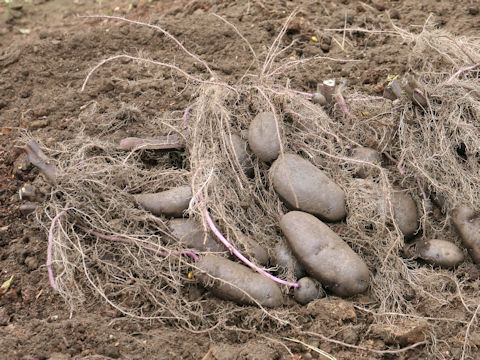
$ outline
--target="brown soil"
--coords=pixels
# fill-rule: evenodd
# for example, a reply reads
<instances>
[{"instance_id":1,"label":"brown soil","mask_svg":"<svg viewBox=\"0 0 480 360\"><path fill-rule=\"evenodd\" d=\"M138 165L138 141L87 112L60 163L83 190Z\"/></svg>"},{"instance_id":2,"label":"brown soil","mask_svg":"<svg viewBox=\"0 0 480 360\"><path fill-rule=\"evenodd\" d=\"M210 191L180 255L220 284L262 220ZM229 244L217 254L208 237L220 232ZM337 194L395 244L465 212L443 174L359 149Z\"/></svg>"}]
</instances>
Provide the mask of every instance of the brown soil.
<instances>
[{"instance_id":1,"label":"brown soil","mask_svg":"<svg viewBox=\"0 0 480 360\"><path fill-rule=\"evenodd\" d=\"M300 11L289 27L284 42L298 41L289 51L291 56L306 57L318 55L361 60L357 62L340 63L330 61L297 68L287 74L294 89L313 92L320 81L331 78L346 78L350 88L368 95L381 95L387 74L404 74L407 70L408 47L399 37L387 34L360 33L324 30L347 28L390 29L389 16L396 25L413 32L420 30L428 19L440 28L459 35L479 35L478 1L418 0L394 1L274 1L182 0L154 1L32 0L23 2L15 0L9 4L2 2L0 9L0 283L15 275L10 289L0 297L0 358L9 359L149 359L285 359L293 357L297 359L324 358L315 352L282 337L294 337L328 352L340 359L428 359L428 349L422 346L396 355L381 355L339 346L315 337L293 333L272 334L253 331L244 333L210 331L195 333L180 330L176 327L125 318L98 298L87 299L82 308L71 313L62 299L49 285L45 264L47 243L45 230L33 226L33 217L20 214L18 191L24 183L34 181L39 171L24 164L25 156L19 145L19 137L25 130L48 146L74 138L80 129L78 119L90 119L80 124L88 135L105 131L98 120L114 116L137 116L135 125L106 132L103 138L117 141L123 137L149 135L147 123L164 113L183 112L191 101L192 89L181 79L155 67L120 61L110 63L96 72L83 93L80 89L88 71L101 60L112 55L124 53L143 56L179 65L192 75L202 75L202 70L162 36L152 30L119 22L77 17L88 14L112 14L161 24L190 49L210 64L213 70L229 81L235 83L251 66L248 49L233 30L211 15L216 13L234 23L259 54L263 54L272 42L286 17L298 4ZM303 330L317 332L342 341L376 349L384 349L394 335L405 340L404 346L421 340L421 328L394 329L369 327L371 315L354 310L354 303L332 296L311 306L298 309L298 315L304 322ZM449 325L438 337L441 341L435 347L447 360L461 357L464 333ZM479 358L480 338L476 335L471 338L471 359ZM451 310L461 320L469 320L460 304ZM99 116L97 121L82 116L92 105ZM128 115L126 110L133 107L141 111ZM289 302L287 306L299 306Z\"/></svg>"}]
</instances>

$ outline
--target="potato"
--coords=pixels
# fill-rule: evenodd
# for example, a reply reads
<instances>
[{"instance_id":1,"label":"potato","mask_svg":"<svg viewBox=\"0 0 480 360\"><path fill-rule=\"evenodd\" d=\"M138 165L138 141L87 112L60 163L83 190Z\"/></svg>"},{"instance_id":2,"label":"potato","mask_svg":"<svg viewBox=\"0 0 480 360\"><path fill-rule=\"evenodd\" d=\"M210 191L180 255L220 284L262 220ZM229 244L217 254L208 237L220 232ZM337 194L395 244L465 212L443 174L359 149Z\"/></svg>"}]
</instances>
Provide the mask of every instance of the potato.
<instances>
[{"instance_id":1,"label":"potato","mask_svg":"<svg viewBox=\"0 0 480 360\"><path fill-rule=\"evenodd\" d=\"M320 281L325 288L340 296L351 296L365 291L369 284L369 270L364 262L340 237L321 221L312 215L304 212L292 211L283 216L280 221L280 226L288 241L293 253L311 276Z\"/></svg>"},{"instance_id":2,"label":"potato","mask_svg":"<svg viewBox=\"0 0 480 360\"><path fill-rule=\"evenodd\" d=\"M278 285L273 281L243 265L215 255L209 254L201 257L197 263L198 268L204 272L197 275L205 287L210 288L213 294L221 299L230 300L240 304L255 304L254 298L261 306L272 307L277 307L283 305L283 295ZM224 281L214 280L212 281L211 277L220 279Z\"/></svg>"},{"instance_id":3,"label":"potato","mask_svg":"<svg viewBox=\"0 0 480 360\"><path fill-rule=\"evenodd\" d=\"M418 255L424 260L429 263L443 267L454 267L461 263L464 259L463 253L454 243L444 240L434 239L430 239L432 240L421 241L417 246Z\"/></svg>"},{"instance_id":4,"label":"potato","mask_svg":"<svg viewBox=\"0 0 480 360\"><path fill-rule=\"evenodd\" d=\"M261 160L265 162L269 162L274 160L278 157L280 150L280 145L276 122L275 123L274 115L270 112L264 112L257 115L250 124L248 132L248 144L255 155Z\"/></svg>"},{"instance_id":5,"label":"potato","mask_svg":"<svg viewBox=\"0 0 480 360\"><path fill-rule=\"evenodd\" d=\"M307 304L311 301L325 296L325 293L321 287L321 285L315 280L309 277L303 277L298 281L299 287L294 289L294 297L297 302L303 305Z\"/></svg>"},{"instance_id":6,"label":"potato","mask_svg":"<svg viewBox=\"0 0 480 360\"><path fill-rule=\"evenodd\" d=\"M419 222L418 214L416 205L412 197L403 191L399 190L394 190L391 195L391 200L392 204L394 221L404 236L408 237L414 234L418 230ZM387 206L387 213L389 213L388 207L388 203L383 201L385 200L379 196L378 207L379 212L384 212L384 206Z\"/></svg>"},{"instance_id":7,"label":"potato","mask_svg":"<svg viewBox=\"0 0 480 360\"><path fill-rule=\"evenodd\" d=\"M269 263L269 256L267 251L264 247L254 240L246 236L242 235L241 238L242 245L239 249L240 251L245 253L251 259L255 259L257 264L265 266Z\"/></svg>"},{"instance_id":8,"label":"potato","mask_svg":"<svg viewBox=\"0 0 480 360\"><path fill-rule=\"evenodd\" d=\"M136 202L143 208L151 212L155 215L162 215L176 217L182 217L184 211L188 208L192 195L191 186L182 186L174 188L162 192L149 194L140 194L134 195Z\"/></svg>"},{"instance_id":9,"label":"potato","mask_svg":"<svg viewBox=\"0 0 480 360\"><path fill-rule=\"evenodd\" d=\"M307 212L320 217L328 221L336 221L344 218L346 214L345 203L345 196L344 191L321 171L308 161L297 155L293 154L285 154L283 158L281 157L272 164L270 171L270 175L272 179L274 188L280 197L290 208Z\"/></svg>"},{"instance_id":10,"label":"potato","mask_svg":"<svg viewBox=\"0 0 480 360\"><path fill-rule=\"evenodd\" d=\"M172 237L189 248L201 251L219 252L226 251L226 247L221 243L215 239L213 237L210 233L204 233L202 226L192 219L173 219L166 223L171 232Z\"/></svg>"},{"instance_id":11,"label":"potato","mask_svg":"<svg viewBox=\"0 0 480 360\"><path fill-rule=\"evenodd\" d=\"M351 158L375 164L380 165L381 161L380 153L373 149L364 147L357 147L352 150ZM354 164L354 176L361 178L366 178L371 175L375 173L375 168L368 165Z\"/></svg>"},{"instance_id":12,"label":"potato","mask_svg":"<svg viewBox=\"0 0 480 360\"><path fill-rule=\"evenodd\" d=\"M463 244L476 264L480 264L480 218L473 208L467 205L461 205L453 210L452 217L453 223L455 227L460 235Z\"/></svg>"},{"instance_id":13,"label":"potato","mask_svg":"<svg viewBox=\"0 0 480 360\"><path fill-rule=\"evenodd\" d=\"M233 149L243 172L248 176L253 176L253 164L250 156L247 151L247 147L248 145L246 141L245 141L239 136L235 134L232 134L231 138L233 145Z\"/></svg>"},{"instance_id":14,"label":"potato","mask_svg":"<svg viewBox=\"0 0 480 360\"><path fill-rule=\"evenodd\" d=\"M281 268L285 270L290 270L293 274L296 279L301 278L306 274L305 270L303 266L295 257L291 251L286 244L282 242L276 245L274 249L274 262Z\"/></svg>"}]
</instances>

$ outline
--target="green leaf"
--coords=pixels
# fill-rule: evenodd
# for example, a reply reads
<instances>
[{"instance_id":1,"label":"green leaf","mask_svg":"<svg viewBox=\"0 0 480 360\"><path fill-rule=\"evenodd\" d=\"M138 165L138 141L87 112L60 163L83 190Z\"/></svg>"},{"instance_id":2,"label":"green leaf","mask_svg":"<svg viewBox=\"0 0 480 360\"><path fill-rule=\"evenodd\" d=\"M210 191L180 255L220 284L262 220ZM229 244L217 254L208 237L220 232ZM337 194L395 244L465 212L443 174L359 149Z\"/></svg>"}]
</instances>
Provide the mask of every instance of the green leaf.
<instances>
[{"instance_id":1,"label":"green leaf","mask_svg":"<svg viewBox=\"0 0 480 360\"><path fill-rule=\"evenodd\" d=\"M14 277L13 274L11 277L0 286L0 295L1 295L7 292L9 288L10 287Z\"/></svg>"},{"instance_id":2,"label":"green leaf","mask_svg":"<svg viewBox=\"0 0 480 360\"><path fill-rule=\"evenodd\" d=\"M24 34L27 35L25 34L30 34L31 30L29 29L19 29L20 33Z\"/></svg>"}]
</instances>

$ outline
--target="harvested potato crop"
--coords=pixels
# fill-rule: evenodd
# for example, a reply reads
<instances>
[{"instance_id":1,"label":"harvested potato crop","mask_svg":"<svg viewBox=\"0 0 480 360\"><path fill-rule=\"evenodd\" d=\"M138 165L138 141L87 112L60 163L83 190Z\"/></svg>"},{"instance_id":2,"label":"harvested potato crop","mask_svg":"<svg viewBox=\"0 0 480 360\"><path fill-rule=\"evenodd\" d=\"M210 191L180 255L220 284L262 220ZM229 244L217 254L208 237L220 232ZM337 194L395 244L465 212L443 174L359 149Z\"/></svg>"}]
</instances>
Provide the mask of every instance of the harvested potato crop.
<instances>
[{"instance_id":1,"label":"harvested potato crop","mask_svg":"<svg viewBox=\"0 0 480 360\"><path fill-rule=\"evenodd\" d=\"M257 264L265 266L269 263L269 256L267 251L264 247L254 240L246 236L242 235L241 238L242 245L240 249L244 251L249 257L255 259Z\"/></svg>"},{"instance_id":2,"label":"harvested potato crop","mask_svg":"<svg viewBox=\"0 0 480 360\"><path fill-rule=\"evenodd\" d=\"M187 209L192 198L191 186L182 186L174 188L162 192L149 194L140 194L134 195L136 202L143 208L151 212L155 215L162 215L176 217L182 217L185 210Z\"/></svg>"},{"instance_id":3,"label":"harvested potato crop","mask_svg":"<svg viewBox=\"0 0 480 360\"><path fill-rule=\"evenodd\" d=\"M292 211L283 216L280 221L280 226L287 239L291 249L295 256L304 266L308 274L320 281L325 288L340 296L351 296L365 291L369 283L369 271L363 260L334 232L325 224L311 214L297 211Z\"/></svg>"},{"instance_id":4,"label":"harvested potato crop","mask_svg":"<svg viewBox=\"0 0 480 360\"><path fill-rule=\"evenodd\" d=\"M286 244L282 242L276 245L274 249L274 263L282 269L286 270L290 269L293 273L294 277L297 279L302 277L306 274L305 270L303 266L295 257L291 251Z\"/></svg>"},{"instance_id":5,"label":"harvested potato crop","mask_svg":"<svg viewBox=\"0 0 480 360\"><path fill-rule=\"evenodd\" d=\"M226 251L225 246L214 239L210 233L205 233L201 225L194 220L190 219L172 219L166 224L170 230L172 237L189 248L201 251L219 252Z\"/></svg>"},{"instance_id":6,"label":"harvested potato crop","mask_svg":"<svg viewBox=\"0 0 480 360\"><path fill-rule=\"evenodd\" d=\"M240 304L256 304L257 301L261 306L272 307L277 307L283 305L283 295L278 285L273 281L243 265L215 255L209 254L201 257L197 263L198 268L202 271L198 276L203 285L211 290L214 295L225 300L230 300Z\"/></svg>"},{"instance_id":7,"label":"harvested potato crop","mask_svg":"<svg viewBox=\"0 0 480 360\"><path fill-rule=\"evenodd\" d=\"M233 149L243 172L248 176L253 176L253 164L250 155L247 151L247 147L248 145L246 141L245 141L239 136L235 134L232 134L231 138L233 146Z\"/></svg>"},{"instance_id":8,"label":"harvested potato crop","mask_svg":"<svg viewBox=\"0 0 480 360\"><path fill-rule=\"evenodd\" d=\"M294 297L297 302L304 305L314 300L325 296L325 293L321 287L321 286L316 280L309 277L303 277L298 281L299 287L294 289Z\"/></svg>"},{"instance_id":9,"label":"harvested potato crop","mask_svg":"<svg viewBox=\"0 0 480 360\"><path fill-rule=\"evenodd\" d=\"M345 204L345 195L344 191L319 169L308 161L297 155L293 154L286 154L273 163L270 170L270 175L272 179L274 188L283 201L292 209L299 210L319 216L328 221L337 221L345 217L346 213Z\"/></svg>"},{"instance_id":10,"label":"harvested potato crop","mask_svg":"<svg viewBox=\"0 0 480 360\"><path fill-rule=\"evenodd\" d=\"M262 112L257 115L250 124L248 131L248 144L255 155L261 160L265 162L269 162L274 160L278 157L280 150L280 144L277 126L273 113L269 112Z\"/></svg>"},{"instance_id":11,"label":"harvested potato crop","mask_svg":"<svg viewBox=\"0 0 480 360\"><path fill-rule=\"evenodd\" d=\"M480 218L473 208L467 205L461 205L454 209L452 215L453 223L455 227L460 235L463 244L469 253L475 263L480 264Z\"/></svg>"},{"instance_id":12,"label":"harvested potato crop","mask_svg":"<svg viewBox=\"0 0 480 360\"><path fill-rule=\"evenodd\" d=\"M430 239L432 240L421 241L417 246L418 255L424 260L432 264L447 268L454 267L463 262L464 258L463 252L453 243L445 240L435 239Z\"/></svg>"},{"instance_id":13,"label":"harvested potato crop","mask_svg":"<svg viewBox=\"0 0 480 360\"><path fill-rule=\"evenodd\" d=\"M418 230L419 224L419 220L417 208L415 202L412 197L403 191L398 190L394 190L391 195L391 202L393 210L393 217L396 224L404 236L408 237L414 234ZM383 213L384 209L384 206L387 206L387 213L389 213L388 208L388 203L383 198L379 198L378 203L378 210Z\"/></svg>"},{"instance_id":14,"label":"harvested potato crop","mask_svg":"<svg viewBox=\"0 0 480 360\"><path fill-rule=\"evenodd\" d=\"M357 147L352 150L351 157L353 159L371 163L378 165L380 165L381 161L381 156L379 152L373 149L365 147ZM360 164L354 164L354 175L360 178L366 178L370 175L375 174L375 170L372 166Z\"/></svg>"}]
</instances>

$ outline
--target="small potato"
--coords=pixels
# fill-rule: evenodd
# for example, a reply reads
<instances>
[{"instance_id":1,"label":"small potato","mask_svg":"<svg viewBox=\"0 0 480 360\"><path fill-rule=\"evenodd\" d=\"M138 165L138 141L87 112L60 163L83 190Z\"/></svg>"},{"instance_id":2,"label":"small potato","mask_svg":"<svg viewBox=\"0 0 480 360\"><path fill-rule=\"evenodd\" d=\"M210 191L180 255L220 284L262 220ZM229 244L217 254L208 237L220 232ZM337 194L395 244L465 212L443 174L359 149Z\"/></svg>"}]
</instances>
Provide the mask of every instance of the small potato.
<instances>
[{"instance_id":1,"label":"small potato","mask_svg":"<svg viewBox=\"0 0 480 360\"><path fill-rule=\"evenodd\" d=\"M189 248L201 251L218 252L227 251L224 245L212 237L210 233L205 234L201 225L195 221L190 219L172 219L167 224L168 228L169 228L174 239L175 239Z\"/></svg>"},{"instance_id":2,"label":"small potato","mask_svg":"<svg viewBox=\"0 0 480 360\"><path fill-rule=\"evenodd\" d=\"M272 179L274 188L283 201L292 209L304 211L320 217L328 221L337 221L345 217L346 213L345 204L345 192L321 171L308 161L297 155L293 154L286 154L273 163L270 170L270 175Z\"/></svg>"},{"instance_id":3,"label":"small potato","mask_svg":"<svg viewBox=\"0 0 480 360\"><path fill-rule=\"evenodd\" d=\"M213 294L218 297L225 300L230 300L240 304L250 304L254 305L256 300L260 305L270 307L277 307L283 305L283 295L278 285L273 281L243 265L215 255L209 254L201 257L197 263L197 265L204 273L199 274L199 278L205 287L210 288ZM212 281L211 277L221 279Z\"/></svg>"},{"instance_id":4,"label":"small potato","mask_svg":"<svg viewBox=\"0 0 480 360\"><path fill-rule=\"evenodd\" d=\"M352 150L351 158L358 160L375 164L380 166L381 160L380 153L373 149L364 147L357 147ZM366 178L372 175L376 172L374 167L367 165L358 164L354 164L354 176L361 178Z\"/></svg>"},{"instance_id":5,"label":"small potato","mask_svg":"<svg viewBox=\"0 0 480 360\"><path fill-rule=\"evenodd\" d=\"M416 204L411 196L404 192L399 190L393 190L391 197L394 219L394 220L399 229L406 238L412 235L418 230L419 224L418 214ZM384 209L384 206L387 206L387 213L389 213L387 202L380 198L378 202L378 210L383 213Z\"/></svg>"},{"instance_id":6,"label":"small potato","mask_svg":"<svg viewBox=\"0 0 480 360\"><path fill-rule=\"evenodd\" d=\"M307 213L296 211L292 211L283 216L280 221L280 226L287 239L291 249L295 256L304 266L308 274L321 282L324 287L339 296L350 296L364 292L368 287L370 273L365 263L341 238L319 219Z\"/></svg>"},{"instance_id":7,"label":"small potato","mask_svg":"<svg viewBox=\"0 0 480 360\"><path fill-rule=\"evenodd\" d=\"M240 165L242 170L246 176L253 176L253 164L250 156L247 151L247 147L248 145L246 141L245 141L239 136L235 134L232 134L231 138L233 145L233 149Z\"/></svg>"},{"instance_id":8,"label":"small potato","mask_svg":"<svg viewBox=\"0 0 480 360\"><path fill-rule=\"evenodd\" d=\"M265 162L269 162L274 160L278 157L280 150L280 145L277 127L273 113L268 112L264 112L257 115L250 124L248 132L248 144L255 155L261 160Z\"/></svg>"},{"instance_id":9,"label":"small potato","mask_svg":"<svg viewBox=\"0 0 480 360\"><path fill-rule=\"evenodd\" d=\"M445 240L431 239L419 243L417 248L418 254L421 258L429 263L443 267L449 268L450 267L454 267L461 263L464 259L463 252L453 243Z\"/></svg>"},{"instance_id":10,"label":"small potato","mask_svg":"<svg viewBox=\"0 0 480 360\"><path fill-rule=\"evenodd\" d=\"M306 274L305 270L303 266L295 257L291 251L286 244L282 242L276 245L274 249L274 261L280 268L292 271L294 276L296 279L301 278Z\"/></svg>"},{"instance_id":11,"label":"small potato","mask_svg":"<svg viewBox=\"0 0 480 360\"><path fill-rule=\"evenodd\" d=\"M480 218L473 208L467 205L461 205L453 210L452 217L453 223L455 227L460 235L463 244L476 264L480 264Z\"/></svg>"},{"instance_id":12,"label":"small potato","mask_svg":"<svg viewBox=\"0 0 480 360\"><path fill-rule=\"evenodd\" d=\"M269 256L267 250L256 241L246 236L241 236L242 245L240 250L244 252L251 258L255 259L257 264L265 266L269 263Z\"/></svg>"},{"instance_id":13,"label":"small potato","mask_svg":"<svg viewBox=\"0 0 480 360\"><path fill-rule=\"evenodd\" d=\"M188 208L192 195L191 186L182 186L174 188L162 192L149 194L140 194L134 195L136 202L143 208L151 212L155 215L162 215L176 217L182 217L184 211Z\"/></svg>"},{"instance_id":14,"label":"small potato","mask_svg":"<svg viewBox=\"0 0 480 360\"><path fill-rule=\"evenodd\" d=\"M298 281L299 287L294 289L294 297L297 302L303 305L307 304L311 301L325 296L325 293L321 287L321 285L315 280L309 277L303 277Z\"/></svg>"}]
</instances>

